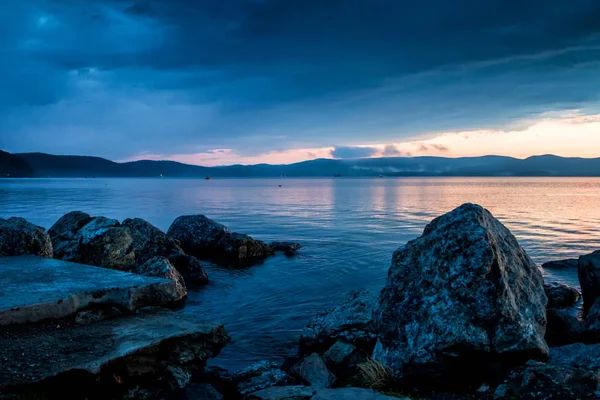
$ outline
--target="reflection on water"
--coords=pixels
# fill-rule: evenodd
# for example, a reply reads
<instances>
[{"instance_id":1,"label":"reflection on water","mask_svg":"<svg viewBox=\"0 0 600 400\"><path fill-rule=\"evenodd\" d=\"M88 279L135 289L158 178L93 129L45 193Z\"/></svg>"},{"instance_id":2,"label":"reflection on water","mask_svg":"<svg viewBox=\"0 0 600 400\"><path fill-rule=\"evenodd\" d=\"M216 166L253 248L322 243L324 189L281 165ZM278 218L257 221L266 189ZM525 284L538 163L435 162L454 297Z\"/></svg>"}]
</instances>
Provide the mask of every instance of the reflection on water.
<instances>
[{"instance_id":1,"label":"reflection on water","mask_svg":"<svg viewBox=\"0 0 600 400\"><path fill-rule=\"evenodd\" d=\"M304 247L295 259L278 255L253 268L234 271L208 265L207 269L212 282L206 289L190 294L185 312L194 312L224 323L234 340L217 361L230 368L255 360L292 354L301 328L314 313L335 304L350 289L365 287L377 290L384 282L392 253L398 246L419 235L427 221L466 202L479 203L487 208L511 229L536 262L577 256L600 248L600 179L578 178L447 178L343 179L238 179L216 180L170 179L56 179L0 180L0 217L20 216L48 228L63 214L76 209L121 220L133 216L144 218L165 231L178 215L202 213L237 230L264 240L292 240L301 242ZM548 279L560 279L576 285L577 280L573 272L548 272Z\"/></svg>"}]
</instances>

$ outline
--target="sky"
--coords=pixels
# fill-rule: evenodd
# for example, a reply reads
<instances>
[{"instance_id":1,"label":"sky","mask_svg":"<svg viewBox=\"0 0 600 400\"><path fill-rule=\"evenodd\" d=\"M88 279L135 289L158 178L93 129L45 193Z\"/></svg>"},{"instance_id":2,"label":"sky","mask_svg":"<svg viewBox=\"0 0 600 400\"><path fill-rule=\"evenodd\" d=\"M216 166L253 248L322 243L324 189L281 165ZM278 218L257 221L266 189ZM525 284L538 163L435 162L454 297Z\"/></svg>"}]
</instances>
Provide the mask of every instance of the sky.
<instances>
[{"instance_id":1,"label":"sky","mask_svg":"<svg viewBox=\"0 0 600 400\"><path fill-rule=\"evenodd\" d=\"M545 153L577 157L600 157L600 2L596 0L219 0L24 0L3 2L0 12L0 148L10 152L37 152L100 156L114 160L167 159L203 165L287 163L317 158L345 158L431 155L453 157L498 154L522 158Z\"/></svg>"}]
</instances>

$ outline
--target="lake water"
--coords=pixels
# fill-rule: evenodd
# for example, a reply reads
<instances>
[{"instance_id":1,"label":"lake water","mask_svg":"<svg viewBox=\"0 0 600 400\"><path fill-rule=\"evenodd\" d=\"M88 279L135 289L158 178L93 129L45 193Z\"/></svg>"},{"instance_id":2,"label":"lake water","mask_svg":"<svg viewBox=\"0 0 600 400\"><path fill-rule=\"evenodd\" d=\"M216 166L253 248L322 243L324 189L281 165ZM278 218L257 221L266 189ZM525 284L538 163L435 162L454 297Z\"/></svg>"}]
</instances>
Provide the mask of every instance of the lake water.
<instances>
[{"instance_id":1,"label":"lake water","mask_svg":"<svg viewBox=\"0 0 600 400\"><path fill-rule=\"evenodd\" d=\"M0 217L21 216L34 223L48 228L62 215L74 209L122 220L129 217L141 217L165 231L178 215L202 213L238 231L263 240L294 240L304 245L296 257L275 256L254 267L241 270L228 270L205 263L211 282L207 287L189 294L185 312L194 312L224 323L233 340L214 363L230 368L244 366L253 361L268 359L279 360L295 352L301 329L315 313L335 305L350 290L365 287L377 291L384 283L393 251L409 240L418 236L430 220L466 202L480 203L507 225L536 262L573 257L600 249L600 178L415 178L340 179L230 179L216 180L174 179L42 179L0 180ZM575 272L544 271L548 280L561 280L578 285Z\"/></svg>"}]
</instances>

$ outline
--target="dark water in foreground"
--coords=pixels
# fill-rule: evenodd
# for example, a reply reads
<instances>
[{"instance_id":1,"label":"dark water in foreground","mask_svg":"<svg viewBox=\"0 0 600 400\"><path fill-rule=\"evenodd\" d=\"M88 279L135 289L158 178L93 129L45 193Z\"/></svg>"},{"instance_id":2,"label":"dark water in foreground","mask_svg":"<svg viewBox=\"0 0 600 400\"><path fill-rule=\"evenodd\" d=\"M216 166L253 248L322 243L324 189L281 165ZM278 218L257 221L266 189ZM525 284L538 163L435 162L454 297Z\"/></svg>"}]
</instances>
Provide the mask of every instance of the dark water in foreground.
<instances>
[{"instance_id":1,"label":"dark water in foreground","mask_svg":"<svg viewBox=\"0 0 600 400\"><path fill-rule=\"evenodd\" d=\"M197 292L191 292L184 312L194 312L223 323L234 339L215 362L230 368L240 367L256 360L285 357L295 352L299 332L312 315L339 302L348 290L365 287L377 291L384 283L392 253L398 246L419 235L427 222L465 202L481 203L510 228L536 262L577 256L600 248L600 179L578 178L449 178L343 179L233 179L211 181L184 179L56 179L0 180L0 217L20 216L47 228L66 212L78 210L114 218L142 217L165 231L176 217L183 214L203 213L237 231L250 234L261 240L295 240L304 246L295 258L279 255L249 269L229 270L205 264L212 284ZM576 274L547 271L547 278L577 284Z\"/></svg>"}]
</instances>

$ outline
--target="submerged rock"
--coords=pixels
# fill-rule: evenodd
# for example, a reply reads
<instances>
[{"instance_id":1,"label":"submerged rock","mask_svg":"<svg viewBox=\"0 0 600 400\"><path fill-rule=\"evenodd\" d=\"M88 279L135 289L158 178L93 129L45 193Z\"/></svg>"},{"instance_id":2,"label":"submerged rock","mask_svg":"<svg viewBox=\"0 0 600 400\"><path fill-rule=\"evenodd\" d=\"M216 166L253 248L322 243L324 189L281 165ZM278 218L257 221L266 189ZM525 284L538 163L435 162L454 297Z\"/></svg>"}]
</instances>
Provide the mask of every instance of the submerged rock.
<instances>
[{"instance_id":1,"label":"submerged rock","mask_svg":"<svg viewBox=\"0 0 600 400\"><path fill-rule=\"evenodd\" d=\"M243 396L254 392L274 386L280 386L291 385L295 383L294 379L285 372L281 370L276 363L268 361L264 361L252 365L242 370L237 372L231 376L231 380L234 384L238 394Z\"/></svg>"},{"instance_id":2,"label":"submerged rock","mask_svg":"<svg viewBox=\"0 0 600 400\"><path fill-rule=\"evenodd\" d=\"M471 379L486 373L485 366L495 362L508 365L548 354L548 348L544 339L546 324L546 299L541 273L507 228L494 218L490 212L478 205L465 204L449 213L435 219L426 227L422 236L409 242L394 253L386 285L382 291L375 312L375 323L379 338L373 357L389 367L396 378L450 376L460 379Z\"/></svg>"},{"instance_id":3,"label":"submerged rock","mask_svg":"<svg viewBox=\"0 0 600 400\"><path fill-rule=\"evenodd\" d=\"M172 224L167 233L171 237L179 241L183 250L187 253L202 259L225 260L241 260L266 257L275 253L270 246L247 235L233 232L226 227L202 215L179 216Z\"/></svg>"},{"instance_id":4,"label":"submerged rock","mask_svg":"<svg viewBox=\"0 0 600 400\"><path fill-rule=\"evenodd\" d=\"M567 259L563 260L559 260L547 262L542 264L542 268L547 269L574 269L578 267L578 260L576 259Z\"/></svg>"},{"instance_id":5,"label":"submerged rock","mask_svg":"<svg viewBox=\"0 0 600 400\"><path fill-rule=\"evenodd\" d=\"M12 217L7 220L0 218L0 257L8 256L35 255L47 258L52 258L53 254L53 249L50 237L45 229L35 225L22 218L16 217Z\"/></svg>"},{"instance_id":6,"label":"submerged rock","mask_svg":"<svg viewBox=\"0 0 600 400\"><path fill-rule=\"evenodd\" d=\"M291 256L295 255L297 251L301 248L301 244L294 242L284 242L274 241L269 244L269 245L272 250L276 252L284 252L286 256Z\"/></svg>"},{"instance_id":7,"label":"submerged rock","mask_svg":"<svg viewBox=\"0 0 600 400\"><path fill-rule=\"evenodd\" d=\"M581 256L578 263L578 276L584 302L583 307L586 314L599 296L600 298L600 250L587 255Z\"/></svg>"},{"instance_id":8,"label":"submerged rock","mask_svg":"<svg viewBox=\"0 0 600 400\"><path fill-rule=\"evenodd\" d=\"M560 309L574 306L580 300L580 294L578 290L563 283L552 282L554 283L544 283L544 290L548 299L547 307Z\"/></svg>"},{"instance_id":9,"label":"submerged rock","mask_svg":"<svg viewBox=\"0 0 600 400\"><path fill-rule=\"evenodd\" d=\"M187 289L183 278L181 275L169 261L168 258L157 256L150 259L143 264L137 267L134 271L135 273L146 276L165 278L172 280L175 284L174 288L176 293L170 293L166 294L166 298L184 298L187 294Z\"/></svg>"},{"instance_id":10,"label":"submerged rock","mask_svg":"<svg viewBox=\"0 0 600 400\"><path fill-rule=\"evenodd\" d=\"M303 330L300 339L300 354L309 354L313 352L323 353L338 341L349 343L369 353L373 350L376 340L373 324L373 311L376 301L376 296L366 290L357 290L349 293L340 305L326 312L319 314L311 320Z\"/></svg>"}]
</instances>

